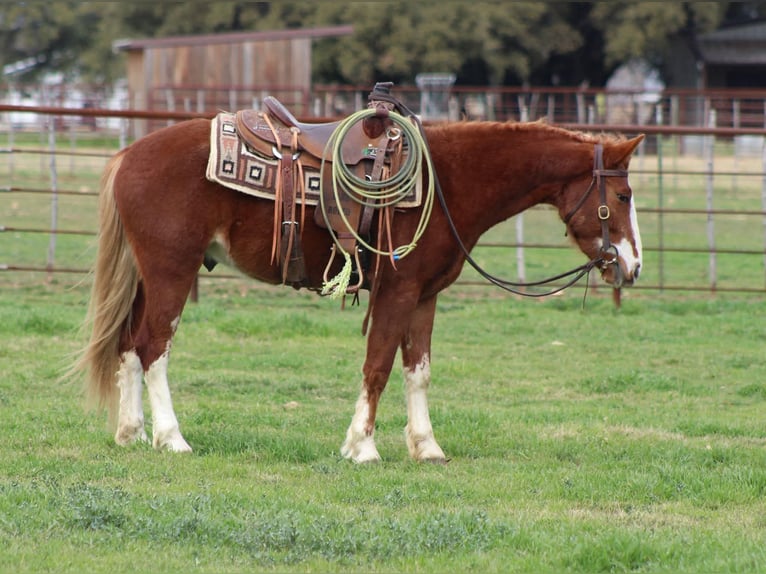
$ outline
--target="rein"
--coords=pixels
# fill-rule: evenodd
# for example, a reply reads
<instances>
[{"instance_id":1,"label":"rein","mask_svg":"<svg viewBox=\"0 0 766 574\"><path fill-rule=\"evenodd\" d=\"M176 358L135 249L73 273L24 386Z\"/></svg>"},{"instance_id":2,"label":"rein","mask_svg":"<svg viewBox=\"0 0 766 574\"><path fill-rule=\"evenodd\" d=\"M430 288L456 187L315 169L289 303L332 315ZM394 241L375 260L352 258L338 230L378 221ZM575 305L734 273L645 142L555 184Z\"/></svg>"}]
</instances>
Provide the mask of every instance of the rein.
<instances>
[{"instance_id":1,"label":"rein","mask_svg":"<svg viewBox=\"0 0 766 574\"><path fill-rule=\"evenodd\" d=\"M517 295L538 298L553 295L575 284L595 267L603 268L617 262L617 250L609 241L608 224L610 213L606 200L606 176L627 177L627 170L604 170L603 165L603 146L598 142L595 146L593 173L593 178L587 190L574 207L563 220L566 225L583 204L594 187L598 186L600 194L600 204L598 208L598 216L601 222L602 238L602 245L599 256L582 265L560 274L533 282L515 282L499 278L485 271L471 256L461 239L447 206L437 175L433 173L435 180L435 192L446 218L451 231L467 262L485 279L504 290ZM526 287L541 286L572 276L565 284L541 293L532 293L520 290ZM431 153L424 135L423 138L426 142L426 150ZM418 123L422 132L422 124ZM617 268L619 274L619 264Z\"/></svg>"}]
</instances>

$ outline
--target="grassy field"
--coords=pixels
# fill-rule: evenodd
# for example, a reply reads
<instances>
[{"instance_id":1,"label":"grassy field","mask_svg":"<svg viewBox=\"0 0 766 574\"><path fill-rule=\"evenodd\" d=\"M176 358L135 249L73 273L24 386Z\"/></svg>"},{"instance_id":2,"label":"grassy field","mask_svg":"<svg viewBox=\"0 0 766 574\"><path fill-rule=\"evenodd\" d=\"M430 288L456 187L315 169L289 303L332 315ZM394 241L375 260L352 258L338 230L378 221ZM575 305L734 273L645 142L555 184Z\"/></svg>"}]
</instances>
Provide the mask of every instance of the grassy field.
<instances>
[{"instance_id":1,"label":"grassy field","mask_svg":"<svg viewBox=\"0 0 766 574\"><path fill-rule=\"evenodd\" d=\"M0 430L0 538L5 572L197 571L354 572L364 571L607 572L754 572L766 569L766 445L762 300L673 299L634 293L617 313L605 295L590 296L584 312L577 294L540 301L458 294L444 296L439 305L434 346L432 417L436 435L452 462L445 466L410 463L403 438L405 413L400 374L394 376L382 401L376 430L383 463L363 468L343 460L338 452L360 383L362 308L338 309L337 303L287 289L261 288L234 280L202 285L207 296L188 307L175 344L170 369L176 407L184 433L196 452L188 457L155 452L149 446L115 447L101 415L83 413L77 385L56 383L57 374L79 343L75 334L87 296L85 290L42 286L3 294L0 309Z\"/></svg>"},{"instance_id":2,"label":"grassy field","mask_svg":"<svg viewBox=\"0 0 766 574\"><path fill-rule=\"evenodd\" d=\"M0 461L0 572L351 572L766 572L766 387L764 295L674 293L640 289L624 293L622 310L615 311L607 287L590 291L583 310L583 287L543 300L521 300L484 287L460 285L440 297L433 346L431 412L436 438L452 461L445 466L412 463L404 443L405 405L398 365L381 402L376 433L382 464L361 467L342 459L338 452L359 390L364 342L359 330L366 303L340 311L338 303L293 290L215 276L200 279L200 303L188 305L171 355L170 378L182 430L195 452L187 457L155 452L148 446L116 447L100 414L84 412L78 384L57 381L83 339L76 333L87 303L88 279L78 273L0 272ZM0 196L0 225L41 228L50 224L51 198L43 194L21 193ZM48 234L0 232L0 262L46 266ZM760 209L760 183L752 178L716 178L717 207ZM716 220L719 242L762 249L761 221L729 216ZM60 228L95 230L95 202L91 196L61 196L59 207ZM707 284L707 255L666 255L668 282ZM718 254L722 284L763 285L762 255L748 262ZM540 277L583 262L573 248L528 253L527 276ZM57 236L56 266L88 268L94 255L89 236ZM697 176L666 182L664 201L679 207L704 207L704 181ZM568 243L552 213L542 209L525 215L527 240ZM74 167L59 170L60 188L93 191L101 159L79 159ZM667 242L705 245L705 218L667 219ZM48 186L44 162L37 158L14 165L13 185ZM477 259L502 275L513 275L515 254L508 249L477 248ZM632 177L641 208L656 207L660 193L656 175ZM658 219L652 215L641 219L645 246L657 246ZM643 283L657 283L657 251L647 250ZM488 233L487 241L506 241L514 236L512 223Z\"/></svg>"}]
</instances>

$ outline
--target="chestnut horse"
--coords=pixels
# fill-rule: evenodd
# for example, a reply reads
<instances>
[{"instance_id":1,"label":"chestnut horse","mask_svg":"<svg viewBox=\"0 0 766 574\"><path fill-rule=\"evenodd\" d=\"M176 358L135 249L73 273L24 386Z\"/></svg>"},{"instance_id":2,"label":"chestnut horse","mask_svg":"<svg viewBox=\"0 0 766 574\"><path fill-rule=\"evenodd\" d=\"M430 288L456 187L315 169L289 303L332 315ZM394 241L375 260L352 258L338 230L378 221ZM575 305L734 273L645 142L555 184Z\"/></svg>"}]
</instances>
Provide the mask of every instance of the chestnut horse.
<instances>
[{"instance_id":1,"label":"chestnut horse","mask_svg":"<svg viewBox=\"0 0 766 574\"><path fill-rule=\"evenodd\" d=\"M378 403L387 383L397 351L401 350L407 403L406 443L413 460L446 461L445 455L434 437L426 398L430 381L431 337L438 293L456 281L470 250L487 229L537 204L552 204L565 222L568 235L601 272L604 281L615 286L629 286L638 278L642 254L634 201L626 172L632 154L643 138L580 134L541 123L458 122L427 126L424 130L442 195L416 248L394 266L384 261L378 271L375 298L371 302L361 391L341 452L356 463L380 460L373 434ZM167 376L170 346L188 296L207 253L258 280L276 285L283 281L279 267L271 262L274 202L236 192L206 179L211 120L194 118L153 132L114 155L103 174L99 208L100 232L87 324L91 329L90 341L74 368L87 374L86 394L108 410L116 427L115 440L120 446L146 440L142 402L142 381L146 384L152 416L153 447L178 452L192 450L181 434L172 403ZM321 288L332 240L327 231L315 224L310 206L301 234L309 287ZM395 245L408 241L418 223L420 208L397 211L391 228Z\"/></svg>"}]
</instances>

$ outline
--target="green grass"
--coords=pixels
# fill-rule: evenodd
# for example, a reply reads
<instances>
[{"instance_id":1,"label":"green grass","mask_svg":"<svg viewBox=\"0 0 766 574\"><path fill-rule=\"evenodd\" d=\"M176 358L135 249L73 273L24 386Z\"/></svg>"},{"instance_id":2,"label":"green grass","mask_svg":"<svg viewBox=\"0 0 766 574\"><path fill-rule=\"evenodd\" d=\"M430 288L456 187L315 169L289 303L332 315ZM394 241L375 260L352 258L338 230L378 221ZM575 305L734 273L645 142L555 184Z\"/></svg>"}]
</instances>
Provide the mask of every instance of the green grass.
<instances>
[{"instance_id":1,"label":"green grass","mask_svg":"<svg viewBox=\"0 0 766 574\"><path fill-rule=\"evenodd\" d=\"M433 353L432 418L436 435L452 462L443 467L410 462L402 435L406 419L398 365L381 403L376 433L383 463L363 468L342 459L338 452L359 387L364 340L358 332L364 308L339 309L337 303L289 289L261 288L244 281L205 280L200 303L188 305L171 357L171 383L183 433L196 451L190 457L159 453L144 445L115 447L100 415L83 412L77 385L59 385L55 379L78 343L75 334L87 296L85 288L35 287L0 295L0 359L5 374L0 384L0 461L0 533L7 571L109 572L125 570L225 572L248 570L284 572L338 571L657 572L751 572L766 568L766 429L763 425L766 329L760 318L764 300L656 297L633 291L617 313L604 293L589 297L584 312L577 293L540 302L460 292L444 295L439 303Z\"/></svg>"}]
</instances>

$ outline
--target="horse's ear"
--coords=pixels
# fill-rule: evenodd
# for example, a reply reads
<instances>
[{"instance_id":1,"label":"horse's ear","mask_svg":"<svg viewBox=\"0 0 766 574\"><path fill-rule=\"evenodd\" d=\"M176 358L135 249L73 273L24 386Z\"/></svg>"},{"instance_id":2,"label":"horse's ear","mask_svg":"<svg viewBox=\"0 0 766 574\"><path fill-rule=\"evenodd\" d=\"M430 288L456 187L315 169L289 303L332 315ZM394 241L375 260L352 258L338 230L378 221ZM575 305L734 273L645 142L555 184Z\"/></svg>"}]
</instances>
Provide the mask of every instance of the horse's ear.
<instances>
[{"instance_id":1,"label":"horse's ear","mask_svg":"<svg viewBox=\"0 0 766 574\"><path fill-rule=\"evenodd\" d=\"M627 166L631 156L640 143L644 140L645 136L643 133L634 138L613 144L607 152L607 156L606 161L607 165L623 165Z\"/></svg>"}]
</instances>

